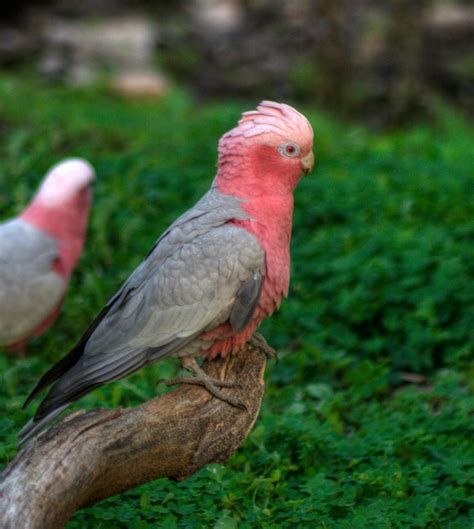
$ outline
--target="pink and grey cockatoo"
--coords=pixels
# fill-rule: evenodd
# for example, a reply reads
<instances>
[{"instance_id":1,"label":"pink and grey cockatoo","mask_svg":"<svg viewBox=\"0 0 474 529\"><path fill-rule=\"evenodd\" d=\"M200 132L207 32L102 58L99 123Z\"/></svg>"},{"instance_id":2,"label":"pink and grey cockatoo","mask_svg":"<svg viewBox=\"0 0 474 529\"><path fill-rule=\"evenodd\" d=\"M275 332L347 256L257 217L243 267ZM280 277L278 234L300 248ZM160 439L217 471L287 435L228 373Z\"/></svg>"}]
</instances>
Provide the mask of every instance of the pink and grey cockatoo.
<instances>
[{"instance_id":1,"label":"pink and grey cockatoo","mask_svg":"<svg viewBox=\"0 0 474 529\"><path fill-rule=\"evenodd\" d=\"M53 322L59 313L71 274L82 251L91 201L90 185L96 176L90 164L80 159L69 159L58 164L49 171L32 201L18 217L0 224L0 347L5 347L8 352L23 354L29 339L43 333Z\"/></svg>"},{"instance_id":2,"label":"pink and grey cockatoo","mask_svg":"<svg viewBox=\"0 0 474 529\"><path fill-rule=\"evenodd\" d=\"M77 345L44 375L26 401L25 406L45 387L55 382L32 419L18 435L24 442L71 403L92 390L110 381L122 378L147 364L169 356L179 357L184 368L193 373L192 382L204 385L214 396L238 406L237 400L220 389L225 383L207 376L196 361L196 357L215 358L239 349L248 341L263 319L272 314L288 291L290 274L290 243L293 209L293 192L301 176L313 168L313 133L311 125L304 116L288 105L265 101L254 111L245 112L236 127L225 134L220 141L217 173L211 188L197 204L174 222L157 241L144 260L91 324Z\"/></svg>"}]
</instances>

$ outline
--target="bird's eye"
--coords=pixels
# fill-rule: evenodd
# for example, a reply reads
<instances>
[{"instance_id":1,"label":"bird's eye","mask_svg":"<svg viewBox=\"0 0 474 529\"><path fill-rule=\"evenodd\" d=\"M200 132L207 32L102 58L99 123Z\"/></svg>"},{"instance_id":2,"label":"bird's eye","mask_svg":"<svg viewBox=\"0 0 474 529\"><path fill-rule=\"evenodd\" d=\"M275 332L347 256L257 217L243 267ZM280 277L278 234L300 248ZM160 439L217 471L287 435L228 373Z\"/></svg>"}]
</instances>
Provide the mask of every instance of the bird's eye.
<instances>
[{"instance_id":1,"label":"bird's eye","mask_svg":"<svg viewBox=\"0 0 474 529\"><path fill-rule=\"evenodd\" d=\"M283 144L281 144L278 148L278 150L281 155L289 158L293 158L299 155L300 153L300 148L296 143L292 142L287 142Z\"/></svg>"}]
</instances>

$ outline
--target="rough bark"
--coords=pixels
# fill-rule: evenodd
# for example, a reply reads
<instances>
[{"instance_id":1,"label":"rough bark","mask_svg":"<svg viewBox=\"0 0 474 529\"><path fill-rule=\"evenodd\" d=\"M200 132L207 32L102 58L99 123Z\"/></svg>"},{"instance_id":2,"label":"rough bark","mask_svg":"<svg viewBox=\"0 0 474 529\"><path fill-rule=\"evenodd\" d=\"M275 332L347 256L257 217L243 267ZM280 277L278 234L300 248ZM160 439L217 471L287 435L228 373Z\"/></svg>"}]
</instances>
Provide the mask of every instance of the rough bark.
<instances>
[{"instance_id":1,"label":"rough bark","mask_svg":"<svg viewBox=\"0 0 474 529\"><path fill-rule=\"evenodd\" d=\"M62 527L76 510L151 480L161 477L180 480L190 476L206 464L214 462L223 463L242 442L250 431L258 415L264 388L265 353L249 345L236 354L227 358L206 363L204 369L209 375L225 380L238 382L240 386L223 391L235 393L248 408L244 411L214 398L202 387L185 385L134 408L113 410L99 409L87 413L79 412L71 414L54 427L34 440L20 452L0 477L0 526L4 529L54 529Z\"/></svg>"}]
</instances>

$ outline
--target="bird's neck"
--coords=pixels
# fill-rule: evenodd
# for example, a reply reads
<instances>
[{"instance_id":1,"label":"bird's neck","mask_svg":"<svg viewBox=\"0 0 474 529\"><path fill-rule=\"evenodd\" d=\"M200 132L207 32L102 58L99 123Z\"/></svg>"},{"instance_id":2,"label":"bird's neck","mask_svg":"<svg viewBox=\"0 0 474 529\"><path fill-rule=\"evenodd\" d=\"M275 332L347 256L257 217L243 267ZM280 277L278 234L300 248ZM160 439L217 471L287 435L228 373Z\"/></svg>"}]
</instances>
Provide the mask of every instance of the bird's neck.
<instances>
[{"instance_id":1,"label":"bird's neck","mask_svg":"<svg viewBox=\"0 0 474 529\"><path fill-rule=\"evenodd\" d=\"M221 182L217 179L215 185L220 193L237 196L241 201L241 208L248 214L249 219L244 221L236 220L231 222L254 234L264 250L266 255L266 263L267 287L271 288L273 292L272 296L275 307L279 305L281 297L287 295L289 286L290 258L290 244L292 228L293 210L293 194L289 192L284 194L256 195L253 189L246 194L246 188L241 186L237 189L227 185L230 181L225 179Z\"/></svg>"},{"instance_id":2,"label":"bird's neck","mask_svg":"<svg viewBox=\"0 0 474 529\"><path fill-rule=\"evenodd\" d=\"M60 262L55 266L55 270L67 280L70 276L82 252L86 233L88 216L90 205L90 197L86 197L82 199L81 204L73 203L65 205L60 208L50 208L46 207L35 199L24 211L20 216L21 220L28 223L47 234L56 240L60 258Z\"/></svg>"},{"instance_id":3,"label":"bird's neck","mask_svg":"<svg viewBox=\"0 0 474 529\"><path fill-rule=\"evenodd\" d=\"M252 231L264 247L266 251L270 251L272 247L285 248L289 248L291 237L293 213L293 194L286 195L276 195L263 198L250 200L242 202L241 207L249 216L248 224L250 231Z\"/></svg>"},{"instance_id":4,"label":"bird's neck","mask_svg":"<svg viewBox=\"0 0 474 529\"><path fill-rule=\"evenodd\" d=\"M285 182L285 175L276 175L267 170L255 170L241 159L221 156L216 177L212 186L220 193L237 197L241 202L241 208L250 216L249 227L263 245L274 245L288 247L290 242L293 216L293 195L294 185L282 185L281 182Z\"/></svg>"}]
</instances>

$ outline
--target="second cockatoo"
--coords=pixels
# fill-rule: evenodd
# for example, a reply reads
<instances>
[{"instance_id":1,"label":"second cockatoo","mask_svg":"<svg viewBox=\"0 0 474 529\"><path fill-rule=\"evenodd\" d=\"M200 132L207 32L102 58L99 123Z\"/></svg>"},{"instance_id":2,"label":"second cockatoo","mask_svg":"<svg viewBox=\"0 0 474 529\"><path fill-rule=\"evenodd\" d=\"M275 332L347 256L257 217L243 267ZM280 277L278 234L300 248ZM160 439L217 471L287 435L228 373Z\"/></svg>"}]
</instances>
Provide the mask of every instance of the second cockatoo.
<instances>
[{"instance_id":1,"label":"second cockatoo","mask_svg":"<svg viewBox=\"0 0 474 529\"><path fill-rule=\"evenodd\" d=\"M217 174L210 189L198 203L174 222L157 241L144 260L91 324L77 345L43 376L27 400L26 405L49 384L54 383L32 419L18 435L24 442L71 403L92 390L110 381L122 378L147 364L169 356L180 357L183 367L192 373L193 383L201 383L215 396L234 405L240 405L234 397L220 389L229 385L205 374L196 361L196 357L213 358L226 355L241 348L251 337L262 320L273 313L288 292L290 273L290 244L293 210L293 192L303 173L308 173L313 167L313 130L308 120L291 106L264 100L255 111L245 112L237 125L220 139Z\"/></svg>"},{"instance_id":2,"label":"second cockatoo","mask_svg":"<svg viewBox=\"0 0 474 529\"><path fill-rule=\"evenodd\" d=\"M81 159L69 159L59 163L49 171L32 201L17 218L0 223L0 346L13 353L23 354L30 338L42 334L53 322L59 313L69 283L69 279L83 248L92 196L90 186L95 177L95 172L89 163Z\"/></svg>"}]
</instances>

